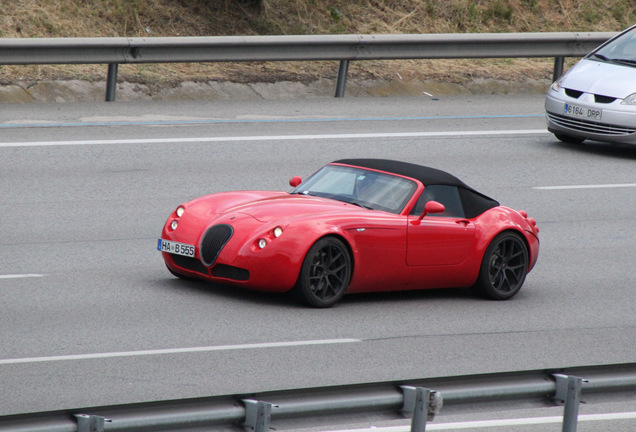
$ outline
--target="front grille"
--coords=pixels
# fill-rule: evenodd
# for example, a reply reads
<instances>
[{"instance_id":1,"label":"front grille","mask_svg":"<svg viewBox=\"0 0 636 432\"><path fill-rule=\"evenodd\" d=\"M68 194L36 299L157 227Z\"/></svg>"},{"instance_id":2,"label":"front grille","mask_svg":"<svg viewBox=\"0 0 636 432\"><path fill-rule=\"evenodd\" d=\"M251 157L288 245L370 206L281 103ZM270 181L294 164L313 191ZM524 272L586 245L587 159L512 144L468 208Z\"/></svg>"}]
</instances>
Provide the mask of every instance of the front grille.
<instances>
[{"instance_id":1,"label":"front grille","mask_svg":"<svg viewBox=\"0 0 636 432\"><path fill-rule=\"evenodd\" d=\"M584 92L576 90L565 88L567 89L564 89L565 94L568 95L568 96L576 99L580 97L583 93Z\"/></svg>"},{"instance_id":2,"label":"front grille","mask_svg":"<svg viewBox=\"0 0 636 432\"><path fill-rule=\"evenodd\" d=\"M171 254L172 259L176 265L182 268L209 276L208 269L197 259L189 257L179 255Z\"/></svg>"},{"instance_id":3,"label":"front grille","mask_svg":"<svg viewBox=\"0 0 636 432\"><path fill-rule=\"evenodd\" d=\"M613 102L617 99L614 97L599 95L594 95L596 104L597 103L608 104Z\"/></svg>"},{"instance_id":4,"label":"front grille","mask_svg":"<svg viewBox=\"0 0 636 432\"><path fill-rule=\"evenodd\" d=\"M599 135L618 136L626 136L636 133L636 128L631 128L586 120L567 117L551 113L547 113L549 120L560 126L571 129L583 132L599 134Z\"/></svg>"},{"instance_id":5,"label":"front grille","mask_svg":"<svg viewBox=\"0 0 636 432\"><path fill-rule=\"evenodd\" d=\"M607 104L614 102L617 98L608 96L594 94L594 98L596 103L600 103ZM565 88L564 91L566 95L572 98L577 99L585 92L572 89Z\"/></svg>"},{"instance_id":6,"label":"front grille","mask_svg":"<svg viewBox=\"0 0 636 432\"><path fill-rule=\"evenodd\" d=\"M240 268L228 265L218 264L212 270L212 276L222 278L240 281L245 281L249 280L249 271L245 269Z\"/></svg>"},{"instance_id":7,"label":"front grille","mask_svg":"<svg viewBox=\"0 0 636 432\"><path fill-rule=\"evenodd\" d=\"M233 230L232 226L225 224L218 224L220 225L215 225L207 229L201 241L200 250L201 261L205 266L210 267L214 264L219 254L233 234Z\"/></svg>"}]
</instances>

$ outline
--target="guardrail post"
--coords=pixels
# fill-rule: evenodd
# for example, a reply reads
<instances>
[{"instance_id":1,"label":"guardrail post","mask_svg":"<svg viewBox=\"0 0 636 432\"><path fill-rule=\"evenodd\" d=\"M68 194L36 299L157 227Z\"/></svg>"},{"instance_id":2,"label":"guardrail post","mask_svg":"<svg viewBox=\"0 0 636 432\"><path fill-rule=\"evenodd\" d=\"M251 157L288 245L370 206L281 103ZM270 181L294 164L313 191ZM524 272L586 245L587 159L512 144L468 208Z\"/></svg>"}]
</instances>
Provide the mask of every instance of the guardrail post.
<instances>
[{"instance_id":1,"label":"guardrail post","mask_svg":"<svg viewBox=\"0 0 636 432\"><path fill-rule=\"evenodd\" d=\"M555 400L557 403L564 404L564 410L562 430L564 432L576 432L581 393L582 383L587 381L578 377L559 374L554 374L556 385Z\"/></svg>"},{"instance_id":2,"label":"guardrail post","mask_svg":"<svg viewBox=\"0 0 636 432\"><path fill-rule=\"evenodd\" d=\"M428 420L433 420L434 416L438 413L442 405L442 397L438 392L425 388L421 387L401 386L404 395L404 399L402 411L405 415L412 415L411 432L425 432L426 428L426 424Z\"/></svg>"},{"instance_id":3,"label":"guardrail post","mask_svg":"<svg viewBox=\"0 0 636 432\"><path fill-rule=\"evenodd\" d=\"M242 400L245 405L246 415L244 425L252 428L256 432L268 432L270 427L271 413L272 408L274 405L270 403L247 399L249 400Z\"/></svg>"},{"instance_id":4,"label":"guardrail post","mask_svg":"<svg viewBox=\"0 0 636 432\"><path fill-rule=\"evenodd\" d=\"M564 57L555 57L554 61L553 76L553 82L558 80L563 74L564 62Z\"/></svg>"},{"instance_id":5,"label":"guardrail post","mask_svg":"<svg viewBox=\"0 0 636 432\"><path fill-rule=\"evenodd\" d=\"M347 77L349 64L349 60L341 60L340 63L337 80L337 84L335 97L338 98L344 97Z\"/></svg>"},{"instance_id":6,"label":"guardrail post","mask_svg":"<svg viewBox=\"0 0 636 432\"><path fill-rule=\"evenodd\" d=\"M118 63L110 63L108 66L107 82L106 95L105 101L108 102L115 101L116 87L117 81L118 67Z\"/></svg>"},{"instance_id":7,"label":"guardrail post","mask_svg":"<svg viewBox=\"0 0 636 432\"><path fill-rule=\"evenodd\" d=\"M77 414L73 416L77 419L77 432L104 432L104 426L105 422L110 422L112 421L103 417L94 415Z\"/></svg>"}]
</instances>

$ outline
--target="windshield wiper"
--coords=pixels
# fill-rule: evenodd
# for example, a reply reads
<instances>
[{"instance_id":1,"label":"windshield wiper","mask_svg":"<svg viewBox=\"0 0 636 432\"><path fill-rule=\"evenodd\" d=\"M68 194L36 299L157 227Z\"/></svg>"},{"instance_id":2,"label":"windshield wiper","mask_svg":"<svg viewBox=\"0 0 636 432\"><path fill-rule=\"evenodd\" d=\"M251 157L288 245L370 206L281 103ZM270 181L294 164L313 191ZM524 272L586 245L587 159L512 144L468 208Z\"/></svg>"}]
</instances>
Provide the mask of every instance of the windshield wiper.
<instances>
[{"instance_id":1,"label":"windshield wiper","mask_svg":"<svg viewBox=\"0 0 636 432\"><path fill-rule=\"evenodd\" d=\"M603 61L609 61L609 59L605 56L601 54L593 54L592 56L597 58Z\"/></svg>"},{"instance_id":2,"label":"windshield wiper","mask_svg":"<svg viewBox=\"0 0 636 432\"><path fill-rule=\"evenodd\" d=\"M616 63L629 66L636 66L636 60L632 59L623 59L619 58L615 59L613 58L611 59L601 54L596 53L590 56L605 62Z\"/></svg>"},{"instance_id":3,"label":"windshield wiper","mask_svg":"<svg viewBox=\"0 0 636 432\"><path fill-rule=\"evenodd\" d=\"M373 209L372 207L361 204L361 203L348 200L341 200L341 201L357 206L370 210L374 210Z\"/></svg>"},{"instance_id":4,"label":"windshield wiper","mask_svg":"<svg viewBox=\"0 0 636 432\"><path fill-rule=\"evenodd\" d=\"M612 59L613 62L619 63L631 66L636 66L636 60L632 59Z\"/></svg>"},{"instance_id":5,"label":"windshield wiper","mask_svg":"<svg viewBox=\"0 0 636 432\"><path fill-rule=\"evenodd\" d=\"M298 191L294 192L290 192L291 195L295 194L308 196L312 196L330 199L339 201L354 205L370 210L374 210L374 208L361 203L360 202L349 197L340 196L340 195L309 191Z\"/></svg>"}]
</instances>

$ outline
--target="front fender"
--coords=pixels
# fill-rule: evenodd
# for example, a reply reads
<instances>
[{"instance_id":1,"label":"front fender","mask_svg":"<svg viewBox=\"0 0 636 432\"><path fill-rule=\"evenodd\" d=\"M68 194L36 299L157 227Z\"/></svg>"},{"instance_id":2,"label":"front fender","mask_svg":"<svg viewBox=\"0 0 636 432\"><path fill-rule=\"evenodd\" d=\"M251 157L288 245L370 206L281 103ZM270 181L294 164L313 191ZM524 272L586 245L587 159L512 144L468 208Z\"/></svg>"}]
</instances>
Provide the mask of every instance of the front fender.
<instances>
[{"instance_id":1,"label":"front fender","mask_svg":"<svg viewBox=\"0 0 636 432\"><path fill-rule=\"evenodd\" d=\"M529 271L533 268L537 261L539 252L539 244L538 229L533 219L528 217L526 213L522 211L518 211L504 206L500 206L492 209L479 216L479 222L478 227L480 240L477 246L477 251L481 257L488 246L497 235L502 232L507 230L514 231L522 237L528 247L529 259Z\"/></svg>"}]
</instances>

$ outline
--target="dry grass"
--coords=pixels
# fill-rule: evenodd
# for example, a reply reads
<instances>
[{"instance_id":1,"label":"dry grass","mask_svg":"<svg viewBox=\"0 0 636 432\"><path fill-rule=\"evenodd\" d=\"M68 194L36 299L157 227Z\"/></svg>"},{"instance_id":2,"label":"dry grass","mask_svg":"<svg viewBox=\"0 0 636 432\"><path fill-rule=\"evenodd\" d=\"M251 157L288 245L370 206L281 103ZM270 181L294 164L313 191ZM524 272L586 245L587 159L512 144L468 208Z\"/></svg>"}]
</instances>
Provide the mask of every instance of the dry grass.
<instances>
[{"instance_id":1,"label":"dry grass","mask_svg":"<svg viewBox=\"0 0 636 432\"><path fill-rule=\"evenodd\" d=\"M290 34L528 32L555 31L618 31L636 22L636 5L633 0L614 0L608 5L604 0L339 0L5 0L0 0L0 37L8 38L29 37L128 37ZM122 66L119 75L122 80L160 84L171 84L185 80L203 81L224 80L243 82L258 80L292 80L309 81L323 77L334 78L337 72L337 65L332 62L275 63L236 64L182 64ZM497 60L464 60L355 62L350 69L350 77L392 79L399 75L405 79L439 79L456 82L477 77L489 77L505 79L548 78L551 73L551 60L501 59ZM61 79L104 80L106 68L102 65L62 66L40 66L0 66L0 83Z\"/></svg>"}]
</instances>

